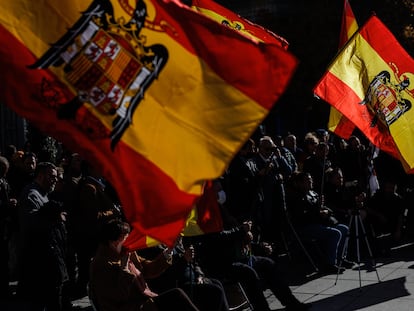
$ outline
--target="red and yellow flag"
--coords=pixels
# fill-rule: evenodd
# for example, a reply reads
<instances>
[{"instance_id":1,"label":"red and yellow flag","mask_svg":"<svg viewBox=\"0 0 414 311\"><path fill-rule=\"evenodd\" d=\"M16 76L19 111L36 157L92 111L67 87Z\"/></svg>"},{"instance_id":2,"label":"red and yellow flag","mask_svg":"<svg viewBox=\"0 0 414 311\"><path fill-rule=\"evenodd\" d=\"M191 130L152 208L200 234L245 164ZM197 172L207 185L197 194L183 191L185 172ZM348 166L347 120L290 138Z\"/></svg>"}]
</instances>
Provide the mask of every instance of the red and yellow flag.
<instances>
[{"instance_id":1,"label":"red and yellow flag","mask_svg":"<svg viewBox=\"0 0 414 311\"><path fill-rule=\"evenodd\" d=\"M270 44L275 44L287 49L289 44L285 39L265 28L259 25L255 24L244 18L243 18L234 12L226 8L211 0L192 0L192 8L197 11L211 18L219 23L235 30L252 39Z\"/></svg>"},{"instance_id":2,"label":"red and yellow flag","mask_svg":"<svg viewBox=\"0 0 414 311\"><path fill-rule=\"evenodd\" d=\"M44 132L63 142L69 149L78 151L87 160L97 166L117 190L125 216L133 228L127 243L128 248L135 249L155 240L172 245L184 226L188 215L202 191L204 182L221 176L227 165L239 148L265 117L284 91L296 67L297 59L278 45L252 40L198 13L177 0L139 0L135 1L113 0L68 0L52 1L6 0L0 2L0 59L2 71L0 78L0 101L5 103Z\"/></svg>"},{"instance_id":3,"label":"red and yellow flag","mask_svg":"<svg viewBox=\"0 0 414 311\"><path fill-rule=\"evenodd\" d=\"M223 224L222 217L218 201L217 200L217 191L214 185L214 182L210 180L206 182L203 194L196 203L196 207L192 210L186 222L186 225L183 230L182 233L183 236L194 236L201 235L207 233L218 232L223 230Z\"/></svg>"},{"instance_id":4,"label":"red and yellow flag","mask_svg":"<svg viewBox=\"0 0 414 311\"><path fill-rule=\"evenodd\" d=\"M330 107L330 113L328 123L328 129L332 132L341 137L347 139L351 136L355 128L355 126L350 120L345 117L337 110L333 107ZM348 0L344 0L344 5L342 19L340 36L339 43L339 48L343 47L346 43L358 29L358 25L355 17L351 7Z\"/></svg>"},{"instance_id":5,"label":"red and yellow flag","mask_svg":"<svg viewBox=\"0 0 414 311\"><path fill-rule=\"evenodd\" d=\"M329 67L328 70L314 89L315 94L333 106L357 126L374 145L400 159L408 173L414 168L414 150L411 145L414 140L414 111L411 106L414 101L414 61L398 42L392 34L376 16L372 16L367 22L347 44Z\"/></svg>"}]
</instances>

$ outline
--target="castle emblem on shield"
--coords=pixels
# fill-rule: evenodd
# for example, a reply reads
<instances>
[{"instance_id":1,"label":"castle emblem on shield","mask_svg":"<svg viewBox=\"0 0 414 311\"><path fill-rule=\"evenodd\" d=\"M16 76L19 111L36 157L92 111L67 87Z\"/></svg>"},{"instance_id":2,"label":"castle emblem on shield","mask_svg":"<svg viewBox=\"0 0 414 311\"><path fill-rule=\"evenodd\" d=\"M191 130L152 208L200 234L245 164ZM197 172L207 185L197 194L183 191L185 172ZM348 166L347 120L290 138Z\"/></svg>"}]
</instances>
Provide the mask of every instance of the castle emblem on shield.
<instances>
[{"instance_id":1,"label":"castle emblem on shield","mask_svg":"<svg viewBox=\"0 0 414 311\"><path fill-rule=\"evenodd\" d=\"M52 66L63 67L65 78L76 92L74 98L57 106L57 116L62 119L75 119L78 111L83 105L90 105L101 113L113 117L110 137L113 150L131 123L134 111L144 97L146 91L158 76L168 60L168 51L162 44L146 45L145 40L140 34L142 28L148 25L146 3L142 0L137 0L135 7L130 7L127 0L119 0L120 5L132 16L129 21L123 18L115 19L112 4L109 0L95 0L66 34L50 47L30 68L44 69Z\"/></svg>"},{"instance_id":2,"label":"castle emblem on shield","mask_svg":"<svg viewBox=\"0 0 414 311\"><path fill-rule=\"evenodd\" d=\"M395 64L391 63L390 67L394 71L392 72L385 70L378 73L370 83L364 99L360 104L367 105L369 111L372 116L371 125L372 127L378 124L378 121L387 128L396 121L406 112L411 109L414 98L414 93L412 84L409 77L411 73L400 74L398 69ZM396 82L392 82L392 76L394 75Z\"/></svg>"}]
</instances>

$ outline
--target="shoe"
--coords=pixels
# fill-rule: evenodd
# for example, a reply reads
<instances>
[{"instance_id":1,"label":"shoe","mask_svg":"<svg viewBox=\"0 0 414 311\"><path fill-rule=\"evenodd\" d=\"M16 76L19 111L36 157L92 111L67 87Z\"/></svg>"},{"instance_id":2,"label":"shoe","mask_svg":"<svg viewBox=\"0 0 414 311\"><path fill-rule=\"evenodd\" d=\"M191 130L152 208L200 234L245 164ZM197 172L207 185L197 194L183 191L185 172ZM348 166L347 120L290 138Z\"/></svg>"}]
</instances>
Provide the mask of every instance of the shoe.
<instances>
[{"instance_id":1,"label":"shoe","mask_svg":"<svg viewBox=\"0 0 414 311\"><path fill-rule=\"evenodd\" d=\"M303 303L299 302L294 304L286 306L285 310L288 311L305 311L310 310L312 304L310 303Z\"/></svg>"},{"instance_id":2,"label":"shoe","mask_svg":"<svg viewBox=\"0 0 414 311\"><path fill-rule=\"evenodd\" d=\"M335 274L339 273L339 274L343 273L346 269L344 267L340 267L336 265L326 265L322 267L321 267L320 271L321 273L330 274Z\"/></svg>"},{"instance_id":3,"label":"shoe","mask_svg":"<svg viewBox=\"0 0 414 311\"><path fill-rule=\"evenodd\" d=\"M77 300L83 298L87 296L87 292L86 288L77 287L72 291L71 295L70 295L72 300Z\"/></svg>"},{"instance_id":4,"label":"shoe","mask_svg":"<svg viewBox=\"0 0 414 311\"><path fill-rule=\"evenodd\" d=\"M355 264L355 262L347 260L348 259L343 259L340 266L344 268L349 269L353 268Z\"/></svg>"}]
</instances>

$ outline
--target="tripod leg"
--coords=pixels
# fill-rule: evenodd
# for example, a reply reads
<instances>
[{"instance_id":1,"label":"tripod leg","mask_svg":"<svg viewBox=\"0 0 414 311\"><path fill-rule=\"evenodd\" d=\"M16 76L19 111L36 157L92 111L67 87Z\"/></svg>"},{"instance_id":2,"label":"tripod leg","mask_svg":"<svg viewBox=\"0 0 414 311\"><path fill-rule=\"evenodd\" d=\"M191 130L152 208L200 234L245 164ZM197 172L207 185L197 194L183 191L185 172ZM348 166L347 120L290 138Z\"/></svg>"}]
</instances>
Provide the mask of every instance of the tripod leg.
<instances>
[{"instance_id":1,"label":"tripod leg","mask_svg":"<svg viewBox=\"0 0 414 311\"><path fill-rule=\"evenodd\" d=\"M362 287L361 278L361 268L360 270L361 260L360 253L359 228L358 215L354 215L353 217L355 217L355 228L356 240L357 258L358 269L359 279L359 285L360 289Z\"/></svg>"},{"instance_id":2,"label":"tripod leg","mask_svg":"<svg viewBox=\"0 0 414 311\"><path fill-rule=\"evenodd\" d=\"M287 254L289 259L291 260L292 258L289 248L288 243L286 239L285 235L281 229L280 235L280 239L281 238L284 249L285 250Z\"/></svg>"},{"instance_id":3,"label":"tripod leg","mask_svg":"<svg viewBox=\"0 0 414 311\"><path fill-rule=\"evenodd\" d=\"M375 270L378 281L380 282L380 278L376 267L376 263L372 253L370 245L368 239L362 219L360 215L358 215L358 219L364 236L365 242L367 246L368 251L371 261L372 265Z\"/></svg>"},{"instance_id":4,"label":"tripod leg","mask_svg":"<svg viewBox=\"0 0 414 311\"><path fill-rule=\"evenodd\" d=\"M306 249L301 240L299 236L293 226L289 218L287 217L286 216L286 220L288 224L290 229L294 235L296 240L300 246L302 250L306 256L316 272L320 271L319 270L314 262L312 258Z\"/></svg>"},{"instance_id":5,"label":"tripod leg","mask_svg":"<svg viewBox=\"0 0 414 311\"><path fill-rule=\"evenodd\" d=\"M348 249L350 234L350 230L352 225L353 219L353 217L350 217L350 222L349 220L347 235L345 240L344 243L340 260L338 267L338 271L336 277L335 284L336 286L339 275L340 270L342 267L342 266L344 259L346 259L348 253Z\"/></svg>"},{"instance_id":6,"label":"tripod leg","mask_svg":"<svg viewBox=\"0 0 414 311\"><path fill-rule=\"evenodd\" d=\"M360 249L360 245L359 226L361 226L361 230L365 240L369 254L379 282L380 280L376 266L368 240L364 226L360 214L358 210L358 213L352 215L349 223L348 230L348 234L344 244L344 248L341 260L340 266L341 268L342 261L345 257L348 250L349 232L351 231L352 221L355 228L356 249L357 253L357 262L358 266L359 280L360 290L362 286L360 266L361 262ZM337 277L338 280L338 274ZM335 283L336 285L336 280Z\"/></svg>"}]
</instances>

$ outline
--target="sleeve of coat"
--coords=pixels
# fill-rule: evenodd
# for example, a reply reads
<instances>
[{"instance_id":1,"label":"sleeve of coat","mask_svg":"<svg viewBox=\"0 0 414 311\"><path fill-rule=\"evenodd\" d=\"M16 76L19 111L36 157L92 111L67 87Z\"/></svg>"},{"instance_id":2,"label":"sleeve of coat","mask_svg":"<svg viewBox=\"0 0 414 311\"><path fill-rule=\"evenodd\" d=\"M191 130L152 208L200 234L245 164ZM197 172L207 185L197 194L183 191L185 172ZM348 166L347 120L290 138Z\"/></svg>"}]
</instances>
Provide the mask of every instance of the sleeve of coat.
<instances>
[{"instance_id":1,"label":"sleeve of coat","mask_svg":"<svg viewBox=\"0 0 414 311\"><path fill-rule=\"evenodd\" d=\"M171 266L171 262L165 258L163 253L161 253L156 257L152 260L147 259L138 255L135 251L130 254L130 259L143 274L145 279L152 279L157 277L161 275L167 268Z\"/></svg>"}]
</instances>

